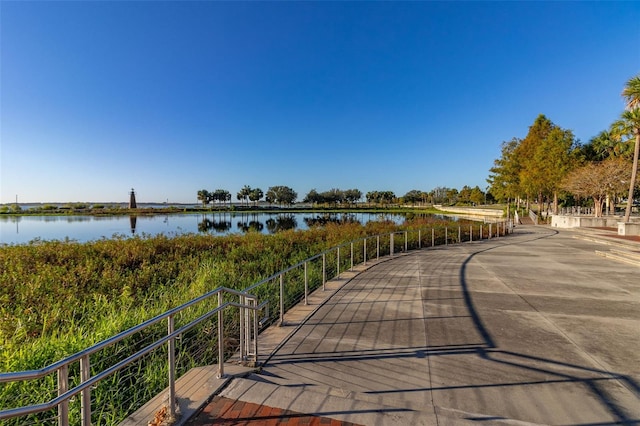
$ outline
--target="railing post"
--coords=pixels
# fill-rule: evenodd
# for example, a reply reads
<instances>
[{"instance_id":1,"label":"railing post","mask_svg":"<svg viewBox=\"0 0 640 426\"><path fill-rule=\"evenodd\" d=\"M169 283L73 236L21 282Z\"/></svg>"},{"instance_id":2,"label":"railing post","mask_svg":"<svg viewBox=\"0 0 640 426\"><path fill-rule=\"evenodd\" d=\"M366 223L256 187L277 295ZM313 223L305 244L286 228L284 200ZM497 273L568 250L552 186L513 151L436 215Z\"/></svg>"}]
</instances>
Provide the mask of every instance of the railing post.
<instances>
[{"instance_id":1,"label":"railing post","mask_svg":"<svg viewBox=\"0 0 640 426\"><path fill-rule=\"evenodd\" d=\"M280 326L284 326L284 285L283 274L280 274Z\"/></svg>"},{"instance_id":2,"label":"railing post","mask_svg":"<svg viewBox=\"0 0 640 426\"><path fill-rule=\"evenodd\" d=\"M491 239L492 235L492 225L490 222L489 226L489 230L488 239Z\"/></svg>"},{"instance_id":3,"label":"railing post","mask_svg":"<svg viewBox=\"0 0 640 426\"><path fill-rule=\"evenodd\" d=\"M217 378L224 378L224 332L223 321L224 321L222 308L223 302L223 294L221 290L218 294L218 359L219 365Z\"/></svg>"},{"instance_id":4,"label":"railing post","mask_svg":"<svg viewBox=\"0 0 640 426\"><path fill-rule=\"evenodd\" d=\"M394 254L394 232L390 233L390 256L393 256Z\"/></svg>"},{"instance_id":5,"label":"railing post","mask_svg":"<svg viewBox=\"0 0 640 426\"><path fill-rule=\"evenodd\" d=\"M254 337L253 335L254 343L254 367L258 367L258 312L257 310L253 310L253 323ZM254 307L257 307L258 303L258 299L254 300Z\"/></svg>"},{"instance_id":6,"label":"railing post","mask_svg":"<svg viewBox=\"0 0 640 426\"><path fill-rule=\"evenodd\" d=\"M83 426L91 426L91 389L92 388L88 387L82 390L81 395L81 421ZM81 383L88 381L90 377L90 364L89 355L85 355L80 358L80 369Z\"/></svg>"},{"instance_id":7,"label":"railing post","mask_svg":"<svg viewBox=\"0 0 640 426\"><path fill-rule=\"evenodd\" d=\"M304 304L307 305L308 305L308 280L307 263L309 263L305 261L304 266Z\"/></svg>"},{"instance_id":8,"label":"railing post","mask_svg":"<svg viewBox=\"0 0 640 426\"><path fill-rule=\"evenodd\" d=\"M436 229L432 228L432 242L431 246L434 247L435 245L435 230Z\"/></svg>"},{"instance_id":9,"label":"railing post","mask_svg":"<svg viewBox=\"0 0 640 426\"><path fill-rule=\"evenodd\" d=\"M245 361L247 356L247 343L246 336L247 338L246 321L246 310L242 307L239 307L240 325L239 323L240 331L240 340L239 344L240 348L240 357L241 361ZM246 300L243 296L239 296L239 304L242 306L246 304Z\"/></svg>"},{"instance_id":10,"label":"railing post","mask_svg":"<svg viewBox=\"0 0 640 426\"><path fill-rule=\"evenodd\" d=\"M421 237L421 231L419 228L418 232L419 236L418 237L418 248L420 249L422 248Z\"/></svg>"},{"instance_id":11,"label":"railing post","mask_svg":"<svg viewBox=\"0 0 640 426\"><path fill-rule=\"evenodd\" d=\"M376 256L376 260L379 260L380 252L380 237L381 236L377 235L377 239Z\"/></svg>"},{"instance_id":12,"label":"railing post","mask_svg":"<svg viewBox=\"0 0 640 426\"><path fill-rule=\"evenodd\" d=\"M461 243L462 242L461 237L461 228L462 227L458 226L458 243Z\"/></svg>"},{"instance_id":13,"label":"railing post","mask_svg":"<svg viewBox=\"0 0 640 426\"><path fill-rule=\"evenodd\" d=\"M354 247L353 242L351 242L350 247L350 270L353 270L354 256Z\"/></svg>"},{"instance_id":14,"label":"railing post","mask_svg":"<svg viewBox=\"0 0 640 426\"><path fill-rule=\"evenodd\" d=\"M404 244L404 249L405 253L408 252L408 231L404 231L404 235L405 239Z\"/></svg>"},{"instance_id":15,"label":"railing post","mask_svg":"<svg viewBox=\"0 0 640 426\"><path fill-rule=\"evenodd\" d=\"M175 401L176 401L175 386L175 338L170 338L168 342L168 369L169 391L169 400L168 407L170 419L175 419L176 412ZM170 315L167 319L168 323L167 331L169 335L174 332L174 316Z\"/></svg>"},{"instance_id":16,"label":"railing post","mask_svg":"<svg viewBox=\"0 0 640 426\"><path fill-rule=\"evenodd\" d=\"M445 246L449 245L448 244L448 227L445 227Z\"/></svg>"},{"instance_id":17,"label":"railing post","mask_svg":"<svg viewBox=\"0 0 640 426\"><path fill-rule=\"evenodd\" d=\"M69 390L68 375L68 364L64 364L57 370L58 392L58 396L62 395ZM59 426L69 426L69 413L68 400L65 400L58 405L58 422Z\"/></svg>"},{"instance_id":18,"label":"railing post","mask_svg":"<svg viewBox=\"0 0 640 426\"><path fill-rule=\"evenodd\" d=\"M470 240L468 241L472 242L473 240L473 225L470 225Z\"/></svg>"},{"instance_id":19,"label":"railing post","mask_svg":"<svg viewBox=\"0 0 640 426\"><path fill-rule=\"evenodd\" d=\"M478 239L482 240L483 238L483 225L480 225L480 238Z\"/></svg>"},{"instance_id":20,"label":"railing post","mask_svg":"<svg viewBox=\"0 0 640 426\"><path fill-rule=\"evenodd\" d=\"M326 281L326 255L324 252L322 255L322 279L323 291L327 290L326 289L325 287Z\"/></svg>"},{"instance_id":21,"label":"railing post","mask_svg":"<svg viewBox=\"0 0 640 426\"><path fill-rule=\"evenodd\" d=\"M366 265L367 259L367 239L365 236L364 240L363 249L363 264Z\"/></svg>"}]
</instances>

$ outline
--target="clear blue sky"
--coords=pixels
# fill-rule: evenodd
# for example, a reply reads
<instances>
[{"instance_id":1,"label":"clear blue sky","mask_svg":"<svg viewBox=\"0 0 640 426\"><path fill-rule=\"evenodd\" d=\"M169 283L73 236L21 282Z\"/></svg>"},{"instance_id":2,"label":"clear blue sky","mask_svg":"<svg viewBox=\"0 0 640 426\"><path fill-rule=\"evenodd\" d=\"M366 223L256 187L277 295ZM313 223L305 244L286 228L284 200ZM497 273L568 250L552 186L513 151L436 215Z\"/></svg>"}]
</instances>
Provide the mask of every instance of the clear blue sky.
<instances>
[{"instance_id":1,"label":"clear blue sky","mask_svg":"<svg viewBox=\"0 0 640 426\"><path fill-rule=\"evenodd\" d=\"M616 120L624 107L620 94L627 79L640 72L640 2L155 2L101 1L39 2L1 1L1 89L0 202L29 202L126 201L133 186L140 202L195 202L198 189L227 189L234 195L245 184L265 190L272 185L288 185L298 192L300 200L312 187L321 192L332 188L393 191L400 196L412 189L428 191L436 187L485 186L489 168L500 155L500 142L523 136L540 112L585 142Z\"/></svg>"}]
</instances>

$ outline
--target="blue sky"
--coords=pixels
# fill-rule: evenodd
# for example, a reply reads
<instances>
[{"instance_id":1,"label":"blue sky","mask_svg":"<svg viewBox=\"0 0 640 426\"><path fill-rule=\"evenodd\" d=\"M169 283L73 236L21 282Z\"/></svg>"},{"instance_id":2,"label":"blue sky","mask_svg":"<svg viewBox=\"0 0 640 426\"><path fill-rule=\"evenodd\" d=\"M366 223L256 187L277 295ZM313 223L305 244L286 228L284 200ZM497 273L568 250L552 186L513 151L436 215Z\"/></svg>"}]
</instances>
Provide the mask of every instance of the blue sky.
<instances>
[{"instance_id":1,"label":"blue sky","mask_svg":"<svg viewBox=\"0 0 640 426\"><path fill-rule=\"evenodd\" d=\"M500 155L501 141L524 136L538 114L544 114L561 127L569 129L584 143L615 121L625 106L620 95L626 81L640 71L640 2L127 2L39 2L1 1L0 6L1 85L0 90L0 202L30 202L127 201L130 188L134 187L141 202L195 202L198 189L228 189L234 196L241 187L291 186L302 198L311 189L391 190L400 196L413 189L428 191L438 186L461 188L465 185L485 187L489 169Z\"/></svg>"}]
</instances>

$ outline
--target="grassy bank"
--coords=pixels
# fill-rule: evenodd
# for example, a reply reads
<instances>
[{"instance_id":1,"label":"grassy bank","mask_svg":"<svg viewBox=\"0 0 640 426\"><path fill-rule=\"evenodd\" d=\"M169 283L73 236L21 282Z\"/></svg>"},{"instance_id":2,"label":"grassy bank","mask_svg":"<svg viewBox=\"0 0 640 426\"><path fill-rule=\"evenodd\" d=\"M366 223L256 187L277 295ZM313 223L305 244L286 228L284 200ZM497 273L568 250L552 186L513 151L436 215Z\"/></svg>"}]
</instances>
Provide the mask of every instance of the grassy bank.
<instances>
[{"instance_id":1,"label":"grassy bank","mask_svg":"<svg viewBox=\"0 0 640 426\"><path fill-rule=\"evenodd\" d=\"M38 369L105 339L220 286L242 289L272 274L333 246L364 236L390 232L399 227L387 222L371 222L364 226L357 224L330 224L304 231L287 231L272 235L253 233L220 237L193 234L170 238L162 236L143 238L101 240L87 243L61 242L42 242L0 248L0 372ZM166 386L166 355L161 352L136 366L136 371L125 371L102 383L93 391L94 405L103 411L94 413L94 424L113 424ZM17 385L0 385L0 409L26 404L43 402L55 397L55 377L48 378ZM210 325L182 337L180 344L182 348L178 369L181 373L203 362L217 363ZM166 325L111 349L100 358L91 358L92 368L96 371L166 333ZM446 222L421 219L407 223L403 228L434 226L442 230ZM77 400L69 407L75 419L79 414L79 404ZM33 423L48 423L49 418L36 415ZM316 270L314 284L319 285L319 276ZM225 327L232 328L237 325L225 321ZM77 371L71 371L72 378L77 377Z\"/></svg>"}]
</instances>

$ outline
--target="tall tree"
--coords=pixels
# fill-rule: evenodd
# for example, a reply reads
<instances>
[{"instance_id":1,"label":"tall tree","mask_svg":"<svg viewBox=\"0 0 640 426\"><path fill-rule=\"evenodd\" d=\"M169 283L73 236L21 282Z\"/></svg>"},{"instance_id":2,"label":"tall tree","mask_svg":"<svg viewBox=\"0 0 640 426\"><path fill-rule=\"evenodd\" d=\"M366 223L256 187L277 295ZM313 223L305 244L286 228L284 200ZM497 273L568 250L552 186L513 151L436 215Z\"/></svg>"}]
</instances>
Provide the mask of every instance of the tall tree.
<instances>
[{"instance_id":1,"label":"tall tree","mask_svg":"<svg viewBox=\"0 0 640 426\"><path fill-rule=\"evenodd\" d=\"M472 188L467 185L466 185L459 191L458 196L458 202L460 202L464 204L467 204L471 203L471 194Z\"/></svg>"},{"instance_id":2,"label":"tall tree","mask_svg":"<svg viewBox=\"0 0 640 426\"><path fill-rule=\"evenodd\" d=\"M475 186L471 191L470 200L473 204L478 205L485 203L486 197L485 199L486 194L477 186Z\"/></svg>"},{"instance_id":3,"label":"tall tree","mask_svg":"<svg viewBox=\"0 0 640 426\"><path fill-rule=\"evenodd\" d=\"M521 188L527 195L537 198L539 208L541 208L545 197L554 197L554 213L557 209L557 198L559 186L563 178L576 165L573 161L577 145L571 131L562 129L549 120L546 116L541 114L536 118L527 135L516 148L515 153L521 165L519 175Z\"/></svg>"},{"instance_id":4,"label":"tall tree","mask_svg":"<svg viewBox=\"0 0 640 426\"><path fill-rule=\"evenodd\" d=\"M623 90L622 95L626 102L627 111L623 113L622 118L633 130L635 137L635 141L633 161L632 172L629 185L629 190L627 204L625 212L624 222L627 223L630 221L631 210L633 202L633 196L637 178L638 164L640 153L640 74L630 79Z\"/></svg>"},{"instance_id":5,"label":"tall tree","mask_svg":"<svg viewBox=\"0 0 640 426\"><path fill-rule=\"evenodd\" d=\"M203 207L207 204L208 204L210 199L210 195L208 191L204 189L197 191L197 199L202 202Z\"/></svg>"},{"instance_id":6,"label":"tall tree","mask_svg":"<svg viewBox=\"0 0 640 426\"><path fill-rule=\"evenodd\" d=\"M418 202L422 201L423 197L423 193L419 190L410 190L402 197L405 204L406 203L411 203L413 207L417 202Z\"/></svg>"},{"instance_id":7,"label":"tall tree","mask_svg":"<svg viewBox=\"0 0 640 426\"><path fill-rule=\"evenodd\" d=\"M351 189L349 189L344 191L343 195L344 195L345 202L346 201L351 204L356 204L362 197L362 192L359 190L355 188Z\"/></svg>"},{"instance_id":8,"label":"tall tree","mask_svg":"<svg viewBox=\"0 0 640 426\"><path fill-rule=\"evenodd\" d=\"M216 202L225 203L231 200L231 195L229 191L222 189L216 189L212 195L212 200Z\"/></svg>"},{"instance_id":9,"label":"tall tree","mask_svg":"<svg viewBox=\"0 0 640 426\"><path fill-rule=\"evenodd\" d=\"M521 140L514 137L511 141L504 141L502 144L502 153L499 159L494 160L494 166L490 170L490 174L487 180L490 186L489 191L497 200L510 202L510 200L522 195L520 188L520 175L521 165L519 159L516 153Z\"/></svg>"},{"instance_id":10,"label":"tall tree","mask_svg":"<svg viewBox=\"0 0 640 426\"><path fill-rule=\"evenodd\" d=\"M249 185L244 185L242 189L238 192L236 196L238 201L241 201L241 203L246 202L248 206L248 200L251 193L252 189Z\"/></svg>"},{"instance_id":11,"label":"tall tree","mask_svg":"<svg viewBox=\"0 0 640 426\"><path fill-rule=\"evenodd\" d=\"M297 197L297 193L291 188L287 186L274 186L269 188L265 196L266 201L269 203L275 203L287 205L290 205L294 203Z\"/></svg>"},{"instance_id":12,"label":"tall tree","mask_svg":"<svg viewBox=\"0 0 640 426\"><path fill-rule=\"evenodd\" d=\"M256 189L252 189L248 197L250 201L254 202L255 206L257 203L262 198L264 194L262 190L259 188L254 188Z\"/></svg>"},{"instance_id":13,"label":"tall tree","mask_svg":"<svg viewBox=\"0 0 640 426\"><path fill-rule=\"evenodd\" d=\"M344 191L337 188L332 188L332 189L322 192L320 195L324 202L329 204L335 206L339 203L342 203L344 200Z\"/></svg>"},{"instance_id":14,"label":"tall tree","mask_svg":"<svg viewBox=\"0 0 640 426\"><path fill-rule=\"evenodd\" d=\"M311 203L314 205L318 204L323 202L323 198L321 196L316 190L317 189L311 189L308 194L307 194L303 200L303 202L307 203Z\"/></svg>"}]
</instances>

